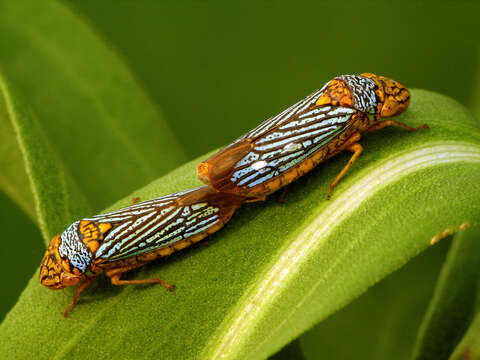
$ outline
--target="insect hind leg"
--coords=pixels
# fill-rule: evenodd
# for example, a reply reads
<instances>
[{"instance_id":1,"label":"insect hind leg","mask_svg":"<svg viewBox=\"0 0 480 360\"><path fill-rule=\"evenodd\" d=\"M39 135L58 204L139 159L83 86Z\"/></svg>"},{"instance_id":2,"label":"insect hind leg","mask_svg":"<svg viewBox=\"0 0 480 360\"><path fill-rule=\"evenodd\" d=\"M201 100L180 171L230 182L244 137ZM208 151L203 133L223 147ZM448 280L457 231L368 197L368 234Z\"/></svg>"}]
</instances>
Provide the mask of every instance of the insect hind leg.
<instances>
[{"instance_id":1,"label":"insect hind leg","mask_svg":"<svg viewBox=\"0 0 480 360\"><path fill-rule=\"evenodd\" d=\"M363 147L358 142L360 139L360 135L357 131L347 140L342 150L347 150L353 152L353 154L350 159L344 167L340 172L330 184L329 189L327 196L327 199L330 199L332 193L334 188L340 180L346 173L363 151Z\"/></svg>"},{"instance_id":2,"label":"insect hind leg","mask_svg":"<svg viewBox=\"0 0 480 360\"><path fill-rule=\"evenodd\" d=\"M106 272L106 275L110 278L112 285L129 285L148 284L152 284L156 283L160 284L165 287L170 291L174 291L175 285L167 283L159 278L142 279L136 280L121 280L122 274L127 271L138 267L138 264L133 267L126 266L126 267L114 269Z\"/></svg>"}]
</instances>

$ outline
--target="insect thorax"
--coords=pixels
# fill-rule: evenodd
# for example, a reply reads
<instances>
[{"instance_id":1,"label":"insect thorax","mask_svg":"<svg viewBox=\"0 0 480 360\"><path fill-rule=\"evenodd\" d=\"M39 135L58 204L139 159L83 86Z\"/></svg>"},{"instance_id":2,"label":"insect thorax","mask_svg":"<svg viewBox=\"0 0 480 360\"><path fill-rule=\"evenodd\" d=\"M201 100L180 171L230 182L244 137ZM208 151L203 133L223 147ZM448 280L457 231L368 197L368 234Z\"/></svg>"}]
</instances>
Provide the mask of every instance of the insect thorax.
<instances>
[{"instance_id":1,"label":"insect thorax","mask_svg":"<svg viewBox=\"0 0 480 360\"><path fill-rule=\"evenodd\" d=\"M62 233L59 248L59 252L62 258L67 258L71 265L78 269L83 273L86 272L92 260L92 255L88 248L82 241L79 236L79 225L80 221L76 221L71 225Z\"/></svg>"},{"instance_id":2,"label":"insect thorax","mask_svg":"<svg viewBox=\"0 0 480 360\"><path fill-rule=\"evenodd\" d=\"M353 97L353 104L356 109L363 112L368 114L372 114L376 113L378 104L377 95L376 97L375 91L377 87L376 83L373 80L363 76L353 75L344 75L334 78L337 80L343 81L349 89Z\"/></svg>"}]
</instances>

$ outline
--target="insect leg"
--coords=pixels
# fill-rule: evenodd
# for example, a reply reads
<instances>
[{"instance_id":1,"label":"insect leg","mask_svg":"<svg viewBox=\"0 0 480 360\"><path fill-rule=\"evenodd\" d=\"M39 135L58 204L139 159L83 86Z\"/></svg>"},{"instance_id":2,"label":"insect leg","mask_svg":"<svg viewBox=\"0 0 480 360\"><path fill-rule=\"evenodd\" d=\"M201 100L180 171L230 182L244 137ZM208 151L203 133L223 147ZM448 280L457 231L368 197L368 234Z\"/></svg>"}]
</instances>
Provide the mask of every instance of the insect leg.
<instances>
[{"instance_id":1,"label":"insect leg","mask_svg":"<svg viewBox=\"0 0 480 360\"><path fill-rule=\"evenodd\" d=\"M66 309L62 312L63 317L67 317L68 312L72 310L73 308L77 303L79 296L83 291L96 277L97 276L91 276L83 281L77 288L74 296L72 304Z\"/></svg>"},{"instance_id":2,"label":"insect leg","mask_svg":"<svg viewBox=\"0 0 480 360\"><path fill-rule=\"evenodd\" d=\"M204 247L209 247L209 244L207 240L202 241L197 243L194 243L193 246L197 248Z\"/></svg>"},{"instance_id":3,"label":"insect leg","mask_svg":"<svg viewBox=\"0 0 480 360\"><path fill-rule=\"evenodd\" d=\"M333 188L337 185L340 180L359 156L363 150L363 148L358 142L354 142L349 145L344 150L348 150L354 153L350 159L344 167L331 183L329 187L329 190L327 195L327 199L330 199ZM358 138L359 140L359 135Z\"/></svg>"},{"instance_id":4,"label":"insect leg","mask_svg":"<svg viewBox=\"0 0 480 360\"><path fill-rule=\"evenodd\" d=\"M421 125L417 127L411 127L403 123L390 119L386 120L384 120L376 123L370 126L366 131L367 132L371 132L379 130L386 127L393 126L399 127L404 129L410 132L413 132L423 128L425 129L429 129L429 126L426 124Z\"/></svg>"},{"instance_id":5,"label":"insect leg","mask_svg":"<svg viewBox=\"0 0 480 360\"><path fill-rule=\"evenodd\" d=\"M131 270L140 266L141 265L137 264L133 266L127 266L110 270L105 273L111 279L111 283L115 285L134 285L139 284L158 283L166 287L169 291L173 291L175 285L169 284L160 279L156 278L136 280L122 280L120 279L123 273L127 271Z\"/></svg>"},{"instance_id":6,"label":"insect leg","mask_svg":"<svg viewBox=\"0 0 480 360\"><path fill-rule=\"evenodd\" d=\"M245 200L246 203L250 202L265 201L266 199L266 195L260 195L262 196L254 197L250 197Z\"/></svg>"},{"instance_id":7,"label":"insect leg","mask_svg":"<svg viewBox=\"0 0 480 360\"><path fill-rule=\"evenodd\" d=\"M283 203L285 200L286 194L288 191L288 184L287 186L283 188L278 199L278 202Z\"/></svg>"}]
</instances>

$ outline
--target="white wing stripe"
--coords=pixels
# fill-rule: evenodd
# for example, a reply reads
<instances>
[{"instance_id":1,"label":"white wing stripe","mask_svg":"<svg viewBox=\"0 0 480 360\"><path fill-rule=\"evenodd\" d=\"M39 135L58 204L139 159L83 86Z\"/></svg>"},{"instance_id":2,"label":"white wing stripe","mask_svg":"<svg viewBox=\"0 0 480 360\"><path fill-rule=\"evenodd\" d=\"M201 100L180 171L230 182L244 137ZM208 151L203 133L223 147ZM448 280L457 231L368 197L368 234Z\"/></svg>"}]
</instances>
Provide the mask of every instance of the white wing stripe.
<instances>
[{"instance_id":1,"label":"white wing stripe","mask_svg":"<svg viewBox=\"0 0 480 360\"><path fill-rule=\"evenodd\" d=\"M213 225L218 221L218 215L214 215L210 217L190 228L185 231L189 231L184 234L184 238L187 238L194 235L198 234L207 229ZM206 225L199 228L198 227L202 225Z\"/></svg>"},{"instance_id":2,"label":"white wing stripe","mask_svg":"<svg viewBox=\"0 0 480 360\"><path fill-rule=\"evenodd\" d=\"M95 255L96 258L101 257L103 257L103 254L107 247L109 247L111 243L110 239L115 236L118 232L122 231L124 228L129 226L132 222L133 221L127 221L116 228L110 231L108 235L104 238L104 243L100 246Z\"/></svg>"},{"instance_id":3,"label":"white wing stripe","mask_svg":"<svg viewBox=\"0 0 480 360\"><path fill-rule=\"evenodd\" d=\"M120 241L117 240L119 245L119 249L122 249L121 253L122 253L138 243L150 233L155 230L162 226L177 215L182 209L182 206L177 209L168 216L157 223L156 222L162 218L162 215L158 215L154 220L144 225L144 226ZM150 226L152 227L146 232L148 233L138 236L139 234ZM151 226L152 222L156 225Z\"/></svg>"},{"instance_id":4,"label":"white wing stripe","mask_svg":"<svg viewBox=\"0 0 480 360\"><path fill-rule=\"evenodd\" d=\"M314 131L292 137L288 137L280 141L261 146L255 146L253 150L262 151L269 150L284 146L288 144L293 142L297 142L310 138L314 135L324 133L327 135L331 134L331 130L334 130L338 127L334 126L329 126L331 127L324 128Z\"/></svg>"}]
</instances>

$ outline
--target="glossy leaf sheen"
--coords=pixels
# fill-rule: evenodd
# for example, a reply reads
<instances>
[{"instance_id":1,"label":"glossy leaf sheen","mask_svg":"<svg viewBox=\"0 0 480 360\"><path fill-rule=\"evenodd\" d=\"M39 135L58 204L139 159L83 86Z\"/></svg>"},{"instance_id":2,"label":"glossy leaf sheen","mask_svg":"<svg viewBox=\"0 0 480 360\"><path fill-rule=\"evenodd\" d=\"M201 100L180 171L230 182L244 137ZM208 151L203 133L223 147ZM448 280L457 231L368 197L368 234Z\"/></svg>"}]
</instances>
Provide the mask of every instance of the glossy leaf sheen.
<instances>
[{"instance_id":1,"label":"glossy leaf sheen","mask_svg":"<svg viewBox=\"0 0 480 360\"><path fill-rule=\"evenodd\" d=\"M239 210L225 228L209 238L209 247L183 251L132 273L129 278L159 277L178 286L172 295L160 286L144 286L114 287L101 279L89 288L67 320L59 312L70 303L73 289L56 292L40 287L36 274L0 328L0 347L3 357L83 358L88 357L110 358L159 357L164 359L191 358L262 359L275 352L298 335L346 304L430 245L431 238L449 227L453 232L463 223L478 224L480 217L480 131L475 122L462 107L448 98L415 89L410 110L398 119L412 125L429 123L431 130L409 134L397 129L389 129L363 138L364 153L335 190L332 200L325 200L329 182L347 161L349 154L343 154L323 164L290 187L285 203L278 203L273 195L266 202L247 204ZM147 199L198 185L193 175L198 158L110 207L115 208L129 204L132 196Z\"/></svg>"}]
</instances>

